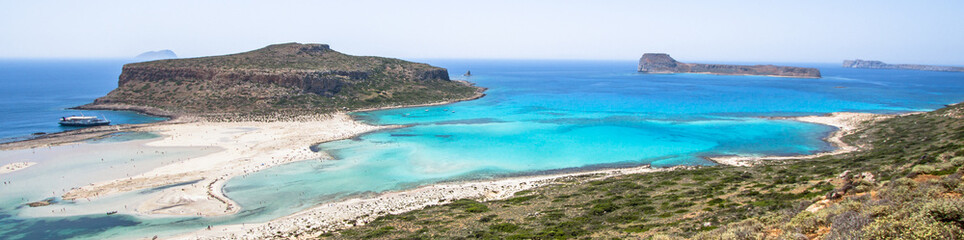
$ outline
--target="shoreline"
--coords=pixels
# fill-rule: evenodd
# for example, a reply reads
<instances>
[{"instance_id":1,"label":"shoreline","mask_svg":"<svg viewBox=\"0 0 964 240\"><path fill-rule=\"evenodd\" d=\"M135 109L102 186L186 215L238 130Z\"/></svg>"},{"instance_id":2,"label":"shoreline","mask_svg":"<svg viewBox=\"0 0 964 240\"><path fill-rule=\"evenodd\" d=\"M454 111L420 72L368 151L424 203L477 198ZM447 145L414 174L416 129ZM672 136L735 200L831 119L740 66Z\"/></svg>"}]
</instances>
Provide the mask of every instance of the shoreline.
<instances>
[{"instance_id":1,"label":"shoreline","mask_svg":"<svg viewBox=\"0 0 964 240\"><path fill-rule=\"evenodd\" d=\"M398 109L411 108L431 106L435 106L451 104L461 102L476 100L486 96L485 92L489 88L479 87L476 86L477 89L473 96L463 99L454 100L432 103L398 106L392 106L369 108L353 110L348 111L348 113L368 112L373 111L393 109ZM475 86L472 83L471 86Z\"/></svg>"},{"instance_id":2,"label":"shoreline","mask_svg":"<svg viewBox=\"0 0 964 240\"><path fill-rule=\"evenodd\" d=\"M477 199L483 201L502 200L513 196L517 192L537 187L572 181L583 182L630 174L637 174L673 170L693 167L689 166L678 166L667 168L653 168L646 165L637 167L594 170L577 172L464 181L443 182L422 186L412 189L383 192L369 197L355 197L315 206L299 212L263 223L223 225L213 226L211 230L201 230L169 237L164 239L273 239L277 238L294 239L312 239L324 233L366 224L381 216L406 212L430 206L445 204L460 199Z\"/></svg>"},{"instance_id":3,"label":"shoreline","mask_svg":"<svg viewBox=\"0 0 964 240\"><path fill-rule=\"evenodd\" d=\"M167 118L169 119L164 121L173 120L183 116L172 112L153 107L124 104L100 103L96 103L92 103L74 107L67 109L84 110L98 110L121 111L127 111L150 116L157 117Z\"/></svg>"},{"instance_id":4,"label":"shoreline","mask_svg":"<svg viewBox=\"0 0 964 240\"><path fill-rule=\"evenodd\" d=\"M401 105L362 109L322 114L306 115L285 118L279 117L259 117L252 120L218 121L202 117L179 114L153 107L124 104L104 104L92 103L69 108L69 109L86 110L126 111L156 117L168 118L165 120L156 122L136 124L123 124L91 127L45 134L40 136L13 141L0 143L0 151L13 150L74 144L84 140L96 138L115 133L129 131L142 131L142 129L154 127L159 125L188 123L195 122L274 122L309 121L313 119L328 117L333 115L382 110L444 105L454 103L479 99L486 96L485 92L489 88L478 87L473 83L463 80L454 80L476 88L475 94L469 98L431 103L411 105Z\"/></svg>"},{"instance_id":5,"label":"shoreline","mask_svg":"<svg viewBox=\"0 0 964 240\"><path fill-rule=\"evenodd\" d=\"M835 149L831 151L802 155L784 156L741 156L737 155L709 156L703 156L704 159L721 165L740 166L750 166L765 161L800 159L811 159L826 156L853 152L861 149L861 146L853 146L843 141L842 138L847 135L852 134L866 124L898 116L913 114L920 114L916 112L901 114L881 114L849 112L833 112L833 113L817 116L779 117L766 117L767 119L776 120L789 120L807 123L819 124L837 128L823 140L833 145Z\"/></svg>"},{"instance_id":6,"label":"shoreline","mask_svg":"<svg viewBox=\"0 0 964 240\"><path fill-rule=\"evenodd\" d=\"M702 72L638 72L645 74L699 74L706 75L729 76L752 76L771 77L790 78L813 79L820 79L824 77L793 76L777 75L753 74L728 74L724 73Z\"/></svg>"}]
</instances>

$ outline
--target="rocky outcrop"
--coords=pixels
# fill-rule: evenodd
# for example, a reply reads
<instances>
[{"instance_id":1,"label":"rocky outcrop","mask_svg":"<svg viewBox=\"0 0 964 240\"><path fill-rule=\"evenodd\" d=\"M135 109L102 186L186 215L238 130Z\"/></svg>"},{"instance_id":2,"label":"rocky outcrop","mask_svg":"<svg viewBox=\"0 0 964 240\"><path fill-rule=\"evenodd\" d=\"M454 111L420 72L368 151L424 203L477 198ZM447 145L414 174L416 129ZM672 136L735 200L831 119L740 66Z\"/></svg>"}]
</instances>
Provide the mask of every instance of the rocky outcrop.
<instances>
[{"instance_id":1,"label":"rocky outcrop","mask_svg":"<svg viewBox=\"0 0 964 240\"><path fill-rule=\"evenodd\" d=\"M786 66L764 65L741 65L707 64L683 63L677 61L665 53L646 53L641 57L638 67L638 72L649 73L697 73L727 75L755 75L804 78L820 78L821 75L818 69L814 68L792 67Z\"/></svg>"},{"instance_id":2,"label":"rocky outcrop","mask_svg":"<svg viewBox=\"0 0 964 240\"><path fill-rule=\"evenodd\" d=\"M879 69L895 69L910 70L933 71L958 72L964 72L964 67L946 66L925 65L911 64L889 64L879 61L855 59L857 60L844 60L842 66L846 68L856 68Z\"/></svg>"},{"instance_id":3,"label":"rocky outcrop","mask_svg":"<svg viewBox=\"0 0 964 240\"><path fill-rule=\"evenodd\" d=\"M80 109L103 109L115 106L140 106L159 109L176 115L263 114L282 112L322 113L340 110L438 102L474 96L477 88L450 79L446 69L423 64L388 58L346 55L333 50L328 45L288 43L273 45L249 52L220 56L184 59L171 59L128 64L124 66L118 82L118 88Z\"/></svg>"}]
</instances>

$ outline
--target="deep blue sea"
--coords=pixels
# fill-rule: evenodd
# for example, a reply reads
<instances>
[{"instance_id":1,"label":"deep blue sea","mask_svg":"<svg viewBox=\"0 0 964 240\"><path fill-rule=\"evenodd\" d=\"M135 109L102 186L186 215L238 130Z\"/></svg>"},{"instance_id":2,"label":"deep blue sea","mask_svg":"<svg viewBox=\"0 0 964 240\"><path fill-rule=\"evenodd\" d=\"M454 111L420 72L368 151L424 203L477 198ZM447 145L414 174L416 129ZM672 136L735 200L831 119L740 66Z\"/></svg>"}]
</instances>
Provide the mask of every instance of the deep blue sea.
<instances>
[{"instance_id":1,"label":"deep blue sea","mask_svg":"<svg viewBox=\"0 0 964 240\"><path fill-rule=\"evenodd\" d=\"M82 115L105 117L115 124L156 122L165 119L121 111L87 111L69 110L68 108L86 104L116 88L122 65L134 61L125 59L67 60L22 60L0 59L0 143L24 139L34 133L49 133L77 129L73 127L62 127L57 124L61 116Z\"/></svg>"},{"instance_id":2,"label":"deep blue sea","mask_svg":"<svg viewBox=\"0 0 964 240\"><path fill-rule=\"evenodd\" d=\"M445 105L354 113L353 117L371 124L404 124L410 127L366 134L352 139L325 143L318 146L336 158L330 161L304 161L283 165L228 181L223 190L244 208L237 216L214 218L171 217L161 218L95 214L84 216L35 218L17 217L27 211L15 206L24 202L14 197L0 199L0 239L117 238L146 237L198 230L208 225L266 221L319 204L359 194L404 189L437 182L590 168L650 165L657 167L712 164L701 157L712 155L799 155L832 150L832 146L822 141L833 127L782 120L770 120L760 117L812 115L843 111L890 113L933 110L948 104L964 101L964 73L854 69L845 69L836 64L788 64L820 68L824 78L818 79L682 74L651 75L635 73L636 61L420 60L449 69L453 79L464 79L490 89L482 99ZM19 130L2 132L3 136L21 136L32 132L57 130L55 119L66 112L61 108L84 104L114 88L122 61L3 62L0 74L4 87L4 127ZM17 122L7 115L20 115L29 119L53 117L52 127L27 125L38 121ZM47 82L34 84L11 80L50 72ZM16 180L33 179L44 169L17 171ZM92 87L82 90L64 86L76 79L86 79ZM159 161L160 156L143 156L132 162L148 164ZM118 150L113 155L122 162L129 153ZM192 155L190 148L173 151L185 156ZM0 189L0 194L19 194L18 190ZM29 192L34 199L49 193ZM469 69L474 75L468 78L460 75ZM154 121L135 115L130 119ZM23 99L34 107L21 107ZM74 151L108 145L92 145ZM19 97L10 97L6 92L17 93Z\"/></svg>"}]
</instances>

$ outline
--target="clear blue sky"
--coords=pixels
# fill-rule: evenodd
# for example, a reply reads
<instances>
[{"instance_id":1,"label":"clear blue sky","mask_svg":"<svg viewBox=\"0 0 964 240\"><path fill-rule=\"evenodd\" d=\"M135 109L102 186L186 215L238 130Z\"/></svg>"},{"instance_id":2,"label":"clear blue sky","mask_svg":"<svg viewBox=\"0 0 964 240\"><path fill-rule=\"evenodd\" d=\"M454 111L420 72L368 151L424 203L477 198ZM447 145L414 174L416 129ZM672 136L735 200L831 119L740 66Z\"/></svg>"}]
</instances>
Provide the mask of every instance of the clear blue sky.
<instances>
[{"instance_id":1,"label":"clear blue sky","mask_svg":"<svg viewBox=\"0 0 964 240\"><path fill-rule=\"evenodd\" d=\"M896 63L915 63L964 65L964 1L585 1L215 1L88 1L0 0L0 58L83 58L130 57L149 50L170 49L183 57L218 55L255 49L271 43L292 42L329 43L336 50L355 55L374 55L406 58L590 59L637 59L643 52L667 52L679 60L798 62L836 62L852 58L875 59Z\"/></svg>"}]
</instances>

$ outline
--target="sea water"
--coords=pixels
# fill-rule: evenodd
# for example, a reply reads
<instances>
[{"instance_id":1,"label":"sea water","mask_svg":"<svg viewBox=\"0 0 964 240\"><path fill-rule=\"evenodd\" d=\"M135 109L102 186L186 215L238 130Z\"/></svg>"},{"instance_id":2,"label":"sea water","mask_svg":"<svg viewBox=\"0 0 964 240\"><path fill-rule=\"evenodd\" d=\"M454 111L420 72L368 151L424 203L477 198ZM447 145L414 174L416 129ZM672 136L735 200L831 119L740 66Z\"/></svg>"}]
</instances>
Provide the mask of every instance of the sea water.
<instances>
[{"instance_id":1,"label":"sea water","mask_svg":"<svg viewBox=\"0 0 964 240\"><path fill-rule=\"evenodd\" d=\"M40 60L0 59L0 143L26 139L31 137L36 133L49 133L77 129L79 127L67 127L59 126L58 122L61 117L76 115L82 115L104 117L112 121L112 124L143 123L160 121L165 119L123 111L70 110L69 108L87 104L116 88L122 65L134 61L129 59L61 60Z\"/></svg>"},{"instance_id":2,"label":"sea water","mask_svg":"<svg viewBox=\"0 0 964 240\"><path fill-rule=\"evenodd\" d=\"M834 128L826 126L785 120L771 120L765 117L810 115L844 111L887 113L930 110L964 100L964 74L894 70L844 69L835 64L792 64L821 68L824 78L815 79L687 74L636 74L634 61L584 61L424 60L434 65L448 68L453 78L467 80L489 89L482 99L438 106L385 110L352 114L355 118L370 124L405 124L409 127L371 133L351 139L320 144L317 148L329 152L335 160L309 160L283 165L229 180L222 190L243 207L238 215L209 218L187 217L146 218L119 214L110 216L36 217L28 211L8 206L0 215L0 225L17 226L0 231L0 238L22 239L74 237L88 239L162 236L202 229L208 225L267 221L327 202L386 191L405 189L437 182L601 168L649 165L660 167L680 165L710 165L703 157L718 155L798 155L832 150L832 146L821 140ZM474 75L467 78L458 74L471 69ZM135 199L139 191L127 194Z\"/></svg>"}]
</instances>

